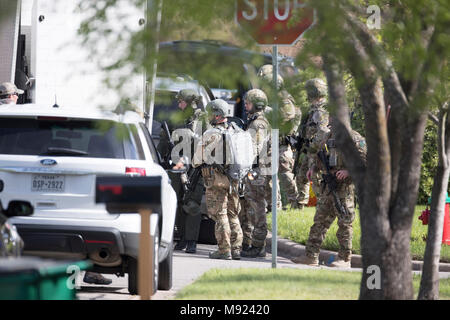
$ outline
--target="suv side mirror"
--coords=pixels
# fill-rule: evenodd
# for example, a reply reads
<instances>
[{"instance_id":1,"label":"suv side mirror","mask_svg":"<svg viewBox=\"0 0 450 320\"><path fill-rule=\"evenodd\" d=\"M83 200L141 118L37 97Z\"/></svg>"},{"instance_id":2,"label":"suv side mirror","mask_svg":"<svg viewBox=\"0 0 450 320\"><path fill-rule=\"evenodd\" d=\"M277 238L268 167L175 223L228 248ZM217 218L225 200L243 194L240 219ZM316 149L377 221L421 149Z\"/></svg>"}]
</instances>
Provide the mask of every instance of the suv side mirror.
<instances>
[{"instance_id":1,"label":"suv side mirror","mask_svg":"<svg viewBox=\"0 0 450 320\"><path fill-rule=\"evenodd\" d=\"M8 206L7 210L4 210L4 214L8 217L21 216L29 216L33 214L34 213L34 209L30 202L26 201L11 201Z\"/></svg>"}]
</instances>

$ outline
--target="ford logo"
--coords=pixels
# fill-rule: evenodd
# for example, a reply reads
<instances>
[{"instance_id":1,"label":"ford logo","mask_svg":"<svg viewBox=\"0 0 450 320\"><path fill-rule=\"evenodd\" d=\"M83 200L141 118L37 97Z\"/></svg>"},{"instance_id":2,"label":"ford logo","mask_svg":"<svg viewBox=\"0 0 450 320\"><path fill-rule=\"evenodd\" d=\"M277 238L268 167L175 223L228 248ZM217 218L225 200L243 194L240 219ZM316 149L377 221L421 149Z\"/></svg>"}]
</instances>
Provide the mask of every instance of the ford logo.
<instances>
[{"instance_id":1,"label":"ford logo","mask_svg":"<svg viewBox=\"0 0 450 320\"><path fill-rule=\"evenodd\" d=\"M50 166L55 165L57 164L56 160L50 159L44 159L40 161L41 164L46 166Z\"/></svg>"}]
</instances>

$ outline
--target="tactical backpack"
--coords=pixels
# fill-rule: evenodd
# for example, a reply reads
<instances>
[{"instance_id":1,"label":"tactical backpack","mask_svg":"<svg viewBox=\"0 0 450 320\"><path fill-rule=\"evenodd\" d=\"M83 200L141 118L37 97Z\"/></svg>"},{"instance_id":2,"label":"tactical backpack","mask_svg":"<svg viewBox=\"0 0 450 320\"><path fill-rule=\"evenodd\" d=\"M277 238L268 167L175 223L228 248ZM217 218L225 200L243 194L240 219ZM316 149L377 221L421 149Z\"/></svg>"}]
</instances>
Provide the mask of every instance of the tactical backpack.
<instances>
[{"instance_id":1,"label":"tactical backpack","mask_svg":"<svg viewBox=\"0 0 450 320\"><path fill-rule=\"evenodd\" d=\"M235 180L242 180L252 168L256 156L254 154L252 137L249 131L245 131L232 122L228 129L216 128L207 131L220 133L222 136L224 161L219 166L230 179Z\"/></svg>"}]
</instances>

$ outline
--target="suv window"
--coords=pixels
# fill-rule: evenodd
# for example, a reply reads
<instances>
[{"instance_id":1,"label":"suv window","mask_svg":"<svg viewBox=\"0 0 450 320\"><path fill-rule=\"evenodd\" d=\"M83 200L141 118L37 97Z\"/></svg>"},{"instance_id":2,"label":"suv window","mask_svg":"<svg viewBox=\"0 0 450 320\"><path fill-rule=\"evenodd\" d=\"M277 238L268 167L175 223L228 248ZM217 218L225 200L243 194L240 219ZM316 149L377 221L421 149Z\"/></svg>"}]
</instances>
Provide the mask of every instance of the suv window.
<instances>
[{"instance_id":1,"label":"suv window","mask_svg":"<svg viewBox=\"0 0 450 320\"><path fill-rule=\"evenodd\" d=\"M146 139L147 143L148 146L154 162L159 164L162 162L161 159L161 158L157 150L156 149L154 142L149 132L147 127L143 124L140 124L142 130Z\"/></svg>"},{"instance_id":2,"label":"suv window","mask_svg":"<svg viewBox=\"0 0 450 320\"><path fill-rule=\"evenodd\" d=\"M174 116L173 115L179 112L178 103L177 99L175 97L178 92L164 91L157 91L155 95L154 112L153 120L157 121L161 123L164 121L168 122L169 125L174 125L173 120Z\"/></svg>"},{"instance_id":3,"label":"suv window","mask_svg":"<svg viewBox=\"0 0 450 320\"><path fill-rule=\"evenodd\" d=\"M174 126L180 125L179 120L182 113L178 106L178 100L175 98L178 92L158 90L155 95L154 112L153 120L161 123L165 120L168 124L171 130ZM204 110L206 106L205 107L201 98L197 105L198 109ZM202 86L199 93L205 97L209 96L207 92Z\"/></svg>"},{"instance_id":4,"label":"suv window","mask_svg":"<svg viewBox=\"0 0 450 320\"><path fill-rule=\"evenodd\" d=\"M105 120L72 120L55 118L47 119L11 118L0 118L0 154L31 155L78 156L98 158L131 159L140 160L144 159L141 145L136 136L130 135L130 127L113 121Z\"/></svg>"}]
</instances>

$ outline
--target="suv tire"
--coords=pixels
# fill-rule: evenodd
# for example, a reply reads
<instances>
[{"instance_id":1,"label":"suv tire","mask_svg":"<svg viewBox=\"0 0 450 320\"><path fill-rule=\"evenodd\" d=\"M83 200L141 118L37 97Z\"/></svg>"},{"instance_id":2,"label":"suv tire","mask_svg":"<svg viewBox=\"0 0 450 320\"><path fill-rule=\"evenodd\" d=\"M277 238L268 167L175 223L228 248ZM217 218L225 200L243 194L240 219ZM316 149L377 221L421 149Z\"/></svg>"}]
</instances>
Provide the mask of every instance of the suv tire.
<instances>
[{"instance_id":1,"label":"suv tire","mask_svg":"<svg viewBox=\"0 0 450 320\"><path fill-rule=\"evenodd\" d=\"M172 288L173 282L172 269L173 271L173 243L171 243L169 248L167 257L159 264L158 286L159 291L160 290L169 290Z\"/></svg>"},{"instance_id":2,"label":"suv tire","mask_svg":"<svg viewBox=\"0 0 450 320\"><path fill-rule=\"evenodd\" d=\"M130 294L137 295L138 293L138 260L132 257L129 257L128 262L128 290ZM159 228L157 228L154 239L154 243L153 266L154 266L153 273L153 290L152 294L156 294L159 275L158 251L159 249Z\"/></svg>"}]
</instances>

